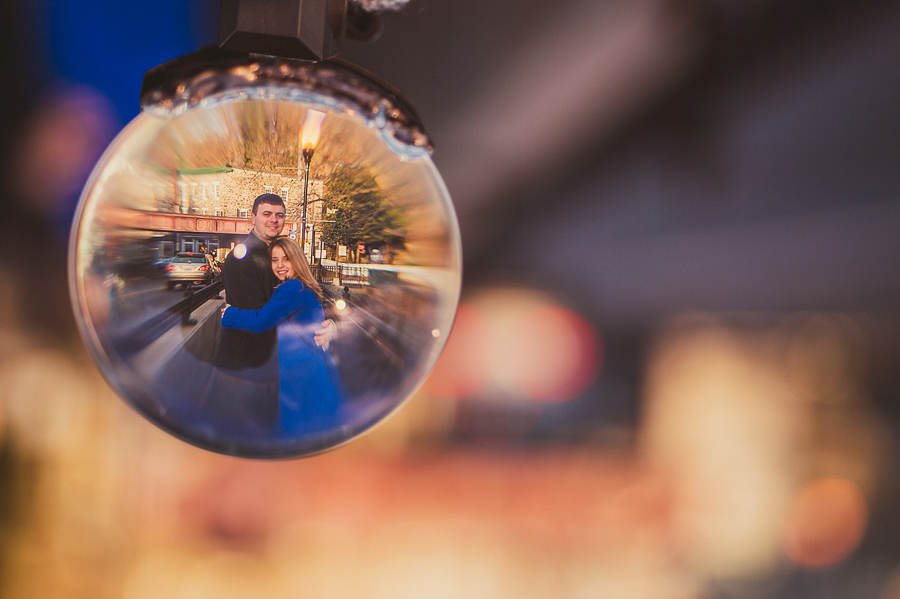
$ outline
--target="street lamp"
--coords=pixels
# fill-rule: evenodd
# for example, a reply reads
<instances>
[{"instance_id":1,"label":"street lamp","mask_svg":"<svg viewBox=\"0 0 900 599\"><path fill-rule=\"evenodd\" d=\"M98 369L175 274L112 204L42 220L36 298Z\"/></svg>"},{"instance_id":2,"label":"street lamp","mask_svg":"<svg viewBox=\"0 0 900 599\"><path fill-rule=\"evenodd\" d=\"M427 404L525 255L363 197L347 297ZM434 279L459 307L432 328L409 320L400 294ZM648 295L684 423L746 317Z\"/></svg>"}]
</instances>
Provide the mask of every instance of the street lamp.
<instances>
[{"instance_id":1,"label":"street lamp","mask_svg":"<svg viewBox=\"0 0 900 599\"><path fill-rule=\"evenodd\" d=\"M315 235L315 228L317 223L332 223L337 222L332 220L320 220L312 220L311 225L311 254L310 265L313 266L315 265L317 249ZM321 268L315 270L317 281L321 281Z\"/></svg>"},{"instance_id":2,"label":"street lamp","mask_svg":"<svg viewBox=\"0 0 900 599\"><path fill-rule=\"evenodd\" d=\"M307 224L307 204L310 164L318 142L322 123L326 114L316 110L308 109L299 135L300 153L298 160L298 176L300 176L301 161L305 164L304 187L301 220L301 238L300 242L301 248L305 247Z\"/></svg>"}]
</instances>

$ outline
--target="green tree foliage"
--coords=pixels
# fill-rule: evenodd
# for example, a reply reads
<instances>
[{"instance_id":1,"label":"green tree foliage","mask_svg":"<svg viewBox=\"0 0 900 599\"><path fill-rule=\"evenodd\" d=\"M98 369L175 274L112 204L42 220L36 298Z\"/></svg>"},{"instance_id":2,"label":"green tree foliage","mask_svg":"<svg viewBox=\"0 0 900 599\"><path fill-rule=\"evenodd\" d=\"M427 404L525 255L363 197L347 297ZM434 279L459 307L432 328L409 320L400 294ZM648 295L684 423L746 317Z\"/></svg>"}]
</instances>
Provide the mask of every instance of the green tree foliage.
<instances>
[{"instance_id":1,"label":"green tree foliage","mask_svg":"<svg viewBox=\"0 0 900 599\"><path fill-rule=\"evenodd\" d=\"M396 250L405 247L405 221L399 210L391 205L370 170L362 167L345 165L337 165L326 178L324 203L327 213L327 219L335 222L324 223L322 229L322 239L325 244L334 248L339 244L347 245L357 261L356 250L359 243L377 246L384 245Z\"/></svg>"}]
</instances>

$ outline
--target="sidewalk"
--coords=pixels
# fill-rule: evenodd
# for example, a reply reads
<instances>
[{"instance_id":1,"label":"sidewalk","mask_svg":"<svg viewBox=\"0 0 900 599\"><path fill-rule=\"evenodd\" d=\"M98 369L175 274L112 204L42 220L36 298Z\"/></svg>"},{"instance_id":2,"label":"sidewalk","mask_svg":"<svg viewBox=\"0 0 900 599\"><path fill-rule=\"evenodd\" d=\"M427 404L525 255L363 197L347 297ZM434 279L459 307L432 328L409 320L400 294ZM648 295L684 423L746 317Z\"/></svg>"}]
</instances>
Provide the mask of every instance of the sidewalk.
<instances>
[{"instance_id":1,"label":"sidewalk","mask_svg":"<svg viewBox=\"0 0 900 599\"><path fill-rule=\"evenodd\" d=\"M207 353L211 357L218 334L221 309L225 304L225 300L214 298L193 311L191 317L198 322L193 325L177 325L173 327L135 356L133 361L140 374L148 380L156 379L178 352L186 349L202 360L202 354Z\"/></svg>"}]
</instances>

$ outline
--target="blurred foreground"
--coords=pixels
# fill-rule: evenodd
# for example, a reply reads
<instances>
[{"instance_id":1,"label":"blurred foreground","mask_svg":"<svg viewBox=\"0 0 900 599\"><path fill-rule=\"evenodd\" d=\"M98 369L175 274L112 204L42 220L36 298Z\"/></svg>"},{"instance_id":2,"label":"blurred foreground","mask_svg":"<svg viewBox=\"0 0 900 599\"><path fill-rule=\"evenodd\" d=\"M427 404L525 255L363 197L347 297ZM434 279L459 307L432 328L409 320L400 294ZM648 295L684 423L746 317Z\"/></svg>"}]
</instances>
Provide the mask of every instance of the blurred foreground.
<instances>
[{"instance_id":1,"label":"blurred foreground","mask_svg":"<svg viewBox=\"0 0 900 599\"><path fill-rule=\"evenodd\" d=\"M593 597L676 598L727 597L897 597L900 557L894 538L898 523L893 506L897 491L896 438L877 407L879 385L892 382L897 328L842 315L750 316L684 315L658 331L644 364L641 397L644 408L633 422L583 421L578 431L552 435L555 410L571 396L572 370L564 380L515 366L523 361L550 365L589 338L597 359L587 368L601 365L600 339L557 323L557 337L519 327L517 345L503 347L503 314L564 308L541 305L535 295L502 290L508 310L492 314L484 296L465 304L446 355L424 389L388 422L362 440L323 456L293 462L257 462L219 456L187 446L142 420L111 393L79 347L45 343L5 315L0 353L3 415L3 596L87 598L216 597ZM480 315L482 337L464 338L474 314Z\"/></svg>"}]
</instances>

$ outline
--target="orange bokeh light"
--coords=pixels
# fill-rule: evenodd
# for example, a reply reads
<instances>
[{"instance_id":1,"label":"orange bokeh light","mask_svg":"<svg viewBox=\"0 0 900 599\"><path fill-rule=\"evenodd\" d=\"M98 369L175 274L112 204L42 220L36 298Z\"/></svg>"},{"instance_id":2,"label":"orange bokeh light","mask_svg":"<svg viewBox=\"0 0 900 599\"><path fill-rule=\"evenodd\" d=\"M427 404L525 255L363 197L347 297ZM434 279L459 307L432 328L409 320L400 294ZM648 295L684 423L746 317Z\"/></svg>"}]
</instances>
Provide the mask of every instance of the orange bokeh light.
<instances>
[{"instance_id":1,"label":"orange bokeh light","mask_svg":"<svg viewBox=\"0 0 900 599\"><path fill-rule=\"evenodd\" d=\"M846 558L858 547L866 530L868 519L868 509L864 494L854 482L838 478L821 478L808 483L799 490L790 509L785 538L785 549L788 557L798 565L811 569L827 567L838 563Z\"/></svg>"},{"instance_id":2,"label":"orange bokeh light","mask_svg":"<svg viewBox=\"0 0 900 599\"><path fill-rule=\"evenodd\" d=\"M599 370L601 343L593 327L580 315L555 303L549 298L532 291L508 290L491 290L477 300L462 305L444 351L425 384L425 390L435 394L456 399L481 394L487 400L561 402L577 397L595 379Z\"/></svg>"},{"instance_id":3,"label":"orange bokeh light","mask_svg":"<svg viewBox=\"0 0 900 599\"><path fill-rule=\"evenodd\" d=\"M592 327L579 315L567 309L552 305L545 305L522 313L511 325L505 339L505 350L492 357L495 373L526 398L544 401L565 401L573 398L585 389L593 380L596 374L599 344Z\"/></svg>"}]
</instances>

